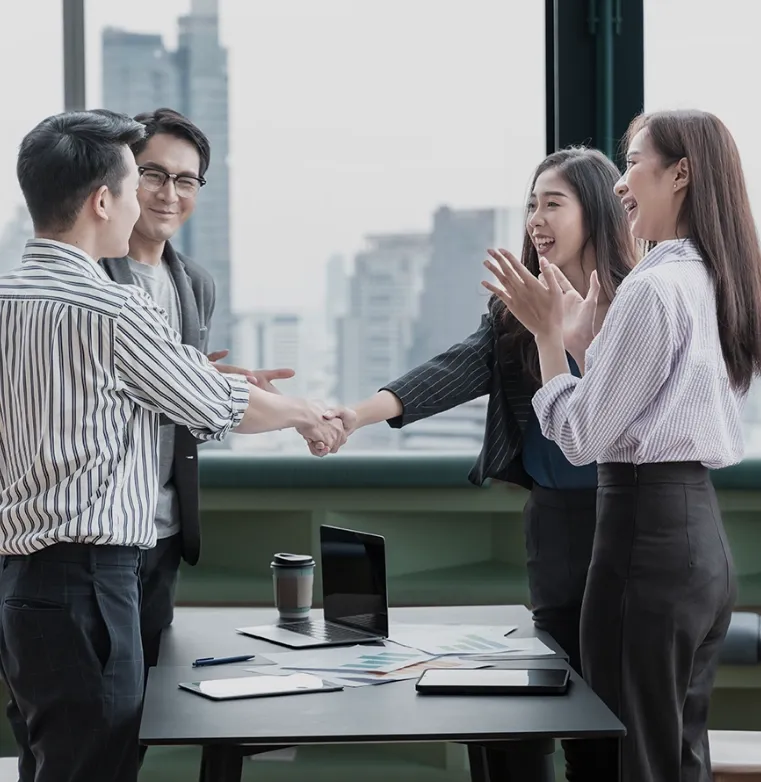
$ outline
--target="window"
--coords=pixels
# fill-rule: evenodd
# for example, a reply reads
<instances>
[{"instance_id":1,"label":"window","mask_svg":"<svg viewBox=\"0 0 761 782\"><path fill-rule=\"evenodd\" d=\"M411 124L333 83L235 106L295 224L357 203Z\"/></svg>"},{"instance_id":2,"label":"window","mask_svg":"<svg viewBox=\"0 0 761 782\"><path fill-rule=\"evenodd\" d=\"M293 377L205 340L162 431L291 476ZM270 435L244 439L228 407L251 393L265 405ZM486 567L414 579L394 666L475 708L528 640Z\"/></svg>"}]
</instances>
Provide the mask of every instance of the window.
<instances>
[{"instance_id":1,"label":"window","mask_svg":"<svg viewBox=\"0 0 761 782\"><path fill-rule=\"evenodd\" d=\"M4 13L3 44L0 48L0 71L3 75L3 120L0 126L0 273L19 265L25 242L32 234L31 222L17 183L16 168L18 146L24 135L45 117L63 110L63 81L61 76L63 57L61 0L38 0L33 3L14 3L12 11Z\"/></svg>"},{"instance_id":2,"label":"window","mask_svg":"<svg viewBox=\"0 0 761 782\"><path fill-rule=\"evenodd\" d=\"M752 206L757 223L761 218L761 148L758 143L758 129L761 124L761 106L754 98L754 74L758 71L757 36L754 25L748 23L749 4L743 0L724 0L719 14L714 0L645 0L645 109L650 110L674 108L697 108L713 112L724 121L734 136L741 154ZM746 410L746 450L749 457L761 457L761 385L757 382L753 389Z\"/></svg>"},{"instance_id":3,"label":"window","mask_svg":"<svg viewBox=\"0 0 761 782\"><path fill-rule=\"evenodd\" d=\"M481 0L389 0L383 4L344 0L292 0L288 2L238 2L234 0L87 0L88 102L132 114L167 104L189 115L212 139L212 164L195 213L183 231L182 247L215 275L218 291L210 347L231 349L231 360L247 366L253 359L236 338L236 322L263 309L300 314L299 340L310 342L294 367L311 397L350 403L377 390L377 379L358 374L359 360L366 350L358 324L385 317L396 333L425 340L426 358L451 344L449 328L463 338L476 329L487 300L480 287L482 258L437 252L432 245L487 248L498 221L491 212L521 208L531 171L544 154L544 4ZM359 253L372 256L367 280L352 261ZM377 288L382 274L394 281L395 296ZM414 356L406 343L395 353ZM510 246L520 247L522 236L510 237ZM410 367L405 363L393 368L400 373Z\"/></svg>"}]
</instances>

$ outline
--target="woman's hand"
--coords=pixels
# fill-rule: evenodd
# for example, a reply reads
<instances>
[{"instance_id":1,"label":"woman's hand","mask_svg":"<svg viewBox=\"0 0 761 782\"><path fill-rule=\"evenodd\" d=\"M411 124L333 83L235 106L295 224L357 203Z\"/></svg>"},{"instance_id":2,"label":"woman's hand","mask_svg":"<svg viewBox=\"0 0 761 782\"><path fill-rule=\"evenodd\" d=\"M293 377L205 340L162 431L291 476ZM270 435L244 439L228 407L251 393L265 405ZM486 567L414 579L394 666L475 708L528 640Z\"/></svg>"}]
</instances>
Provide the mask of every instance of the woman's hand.
<instances>
[{"instance_id":1,"label":"woman's hand","mask_svg":"<svg viewBox=\"0 0 761 782\"><path fill-rule=\"evenodd\" d=\"M578 366L582 369L585 353L595 336L595 325L600 287L596 271L592 272L586 297L582 296L573 286L559 268L553 267L555 277L563 293L563 339L565 348L573 357ZM539 276L540 281L545 282L544 273Z\"/></svg>"},{"instance_id":2,"label":"woman's hand","mask_svg":"<svg viewBox=\"0 0 761 782\"><path fill-rule=\"evenodd\" d=\"M491 249L487 251L494 261L487 260L483 263L495 276L499 285L482 281L483 286L498 297L508 309L537 340L562 336L564 331L564 318L565 314L564 293L556 276L554 267L542 258L542 281L533 276L520 261L507 251Z\"/></svg>"}]
</instances>

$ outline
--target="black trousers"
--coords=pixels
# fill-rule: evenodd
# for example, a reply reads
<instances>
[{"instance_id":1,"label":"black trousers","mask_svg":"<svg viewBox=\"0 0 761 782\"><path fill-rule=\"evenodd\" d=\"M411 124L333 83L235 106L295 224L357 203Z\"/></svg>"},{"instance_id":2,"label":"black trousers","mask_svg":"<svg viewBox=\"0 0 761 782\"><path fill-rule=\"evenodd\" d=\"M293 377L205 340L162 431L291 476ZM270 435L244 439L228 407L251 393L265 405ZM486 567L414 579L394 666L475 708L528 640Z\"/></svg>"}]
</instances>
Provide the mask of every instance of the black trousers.
<instances>
[{"instance_id":1,"label":"black trousers","mask_svg":"<svg viewBox=\"0 0 761 782\"><path fill-rule=\"evenodd\" d=\"M140 622L145 666L145 670L156 665L159 657L161 633L173 622L176 587L181 557L181 535L177 535L157 540L155 548L141 551L140 578L142 590L142 599L140 611Z\"/></svg>"},{"instance_id":2,"label":"black trousers","mask_svg":"<svg viewBox=\"0 0 761 782\"><path fill-rule=\"evenodd\" d=\"M161 633L173 622L176 587L181 557L181 536L177 534L157 541L155 548L141 551L140 576L142 591L142 600L140 610L140 625L144 663L144 674L146 683L149 669L157 664L160 650ZM147 749L146 745L140 745L140 757L141 763Z\"/></svg>"},{"instance_id":3,"label":"black trousers","mask_svg":"<svg viewBox=\"0 0 761 782\"><path fill-rule=\"evenodd\" d=\"M535 626L551 635L569 656L569 663L578 673L582 673L579 632L581 609L592 552L596 521L596 489L566 490L548 489L535 485L525 507L523 516L530 598ZM544 743L535 742L521 747L500 749L487 745L483 762L489 770L489 778L499 782L546 782L555 778ZM600 768L598 757L599 742L590 740L569 740L562 742L566 763L566 779L570 782L593 781ZM475 765L474 753L470 752L471 763Z\"/></svg>"},{"instance_id":4,"label":"black trousers","mask_svg":"<svg viewBox=\"0 0 761 782\"><path fill-rule=\"evenodd\" d=\"M143 694L143 662L139 628L139 554L137 548L60 543L28 556L4 556L0 576L0 666L12 698L7 712L20 750L19 769L20 782L136 782L138 771L138 736Z\"/></svg>"},{"instance_id":5,"label":"black trousers","mask_svg":"<svg viewBox=\"0 0 761 782\"><path fill-rule=\"evenodd\" d=\"M580 616L592 553L596 524L596 489L566 490L548 489L535 485L524 509L524 527L530 600L535 626L551 635L568 655L570 665L583 676L580 647ZM570 782L577 782L595 779L600 770L598 755L600 744L597 740L566 740L562 743L566 764L566 779Z\"/></svg>"},{"instance_id":6,"label":"black trousers","mask_svg":"<svg viewBox=\"0 0 761 782\"><path fill-rule=\"evenodd\" d=\"M618 761L623 782L708 782L712 778L707 737L707 715L721 646L729 624L736 591L732 559L708 471L696 462L640 465L608 464L599 465L598 522L581 623L582 665L587 682L627 726L619 762L611 742L607 743L606 760L609 777L615 772Z\"/></svg>"}]
</instances>

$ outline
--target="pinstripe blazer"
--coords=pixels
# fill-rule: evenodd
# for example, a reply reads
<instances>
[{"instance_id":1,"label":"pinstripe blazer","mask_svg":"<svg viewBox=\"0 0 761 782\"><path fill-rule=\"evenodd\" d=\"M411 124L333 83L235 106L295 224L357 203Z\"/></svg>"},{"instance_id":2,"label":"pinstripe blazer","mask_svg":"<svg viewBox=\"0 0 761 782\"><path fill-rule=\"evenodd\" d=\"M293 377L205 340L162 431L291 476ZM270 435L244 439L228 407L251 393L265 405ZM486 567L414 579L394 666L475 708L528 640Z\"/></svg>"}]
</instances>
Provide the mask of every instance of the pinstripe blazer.
<instances>
[{"instance_id":1,"label":"pinstripe blazer","mask_svg":"<svg viewBox=\"0 0 761 782\"><path fill-rule=\"evenodd\" d=\"M403 406L403 414L388 421L390 426L397 428L448 410L485 395L489 395L483 447L468 477L475 485L482 485L487 478L494 478L531 488L533 482L523 469L520 457L524 431L532 413L531 399L534 391L526 385L520 366L498 358L497 335L494 328L493 314L483 314L480 326L472 335L383 387L399 398Z\"/></svg>"}]
</instances>

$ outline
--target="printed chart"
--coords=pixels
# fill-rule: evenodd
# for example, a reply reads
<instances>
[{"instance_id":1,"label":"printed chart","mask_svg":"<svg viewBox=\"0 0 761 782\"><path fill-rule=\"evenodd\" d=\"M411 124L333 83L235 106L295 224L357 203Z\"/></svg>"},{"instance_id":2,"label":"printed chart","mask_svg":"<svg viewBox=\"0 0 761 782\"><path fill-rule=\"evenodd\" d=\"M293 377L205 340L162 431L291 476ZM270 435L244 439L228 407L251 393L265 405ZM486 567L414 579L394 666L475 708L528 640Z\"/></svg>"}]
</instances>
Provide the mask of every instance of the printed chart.
<instances>
[{"instance_id":1,"label":"printed chart","mask_svg":"<svg viewBox=\"0 0 761 782\"><path fill-rule=\"evenodd\" d=\"M345 662L335 670L360 671L373 672L377 673L397 670L401 667L414 664L420 660L421 655L418 651L404 652L393 652L383 651L364 654L353 660Z\"/></svg>"},{"instance_id":2,"label":"printed chart","mask_svg":"<svg viewBox=\"0 0 761 782\"><path fill-rule=\"evenodd\" d=\"M514 644L506 637L517 628L511 626L502 628L474 625L408 625L398 624L391 629L391 640L397 644L436 656L451 655L483 654L510 651Z\"/></svg>"}]
</instances>

